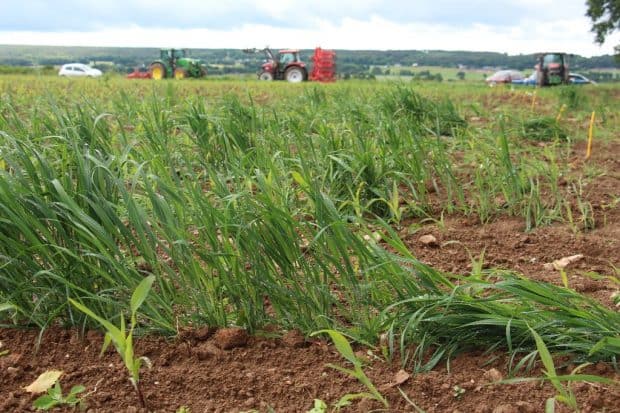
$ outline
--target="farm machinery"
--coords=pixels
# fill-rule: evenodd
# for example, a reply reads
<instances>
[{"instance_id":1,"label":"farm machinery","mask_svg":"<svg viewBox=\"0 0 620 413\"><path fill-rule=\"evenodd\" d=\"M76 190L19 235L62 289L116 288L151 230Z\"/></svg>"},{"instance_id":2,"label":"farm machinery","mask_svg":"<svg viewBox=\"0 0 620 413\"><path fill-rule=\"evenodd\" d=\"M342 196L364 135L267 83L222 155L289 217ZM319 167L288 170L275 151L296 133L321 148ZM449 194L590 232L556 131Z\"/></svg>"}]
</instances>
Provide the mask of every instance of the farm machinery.
<instances>
[{"instance_id":1,"label":"farm machinery","mask_svg":"<svg viewBox=\"0 0 620 413\"><path fill-rule=\"evenodd\" d=\"M135 67L133 71L125 76L128 79L151 79L151 73L143 64L142 67Z\"/></svg>"},{"instance_id":2,"label":"farm machinery","mask_svg":"<svg viewBox=\"0 0 620 413\"><path fill-rule=\"evenodd\" d=\"M311 72L309 73L305 62L301 61L299 49L287 49L279 50L276 55L269 47L262 49L245 49L244 53L264 53L266 58L258 74L258 79L266 81L281 80L285 80L292 83L297 83L309 80L316 81L326 82L335 80L335 52L316 48L314 56L311 58L314 64Z\"/></svg>"},{"instance_id":3,"label":"farm machinery","mask_svg":"<svg viewBox=\"0 0 620 413\"><path fill-rule=\"evenodd\" d=\"M206 66L200 59L194 59L189 57L189 53L187 49L162 49L160 52L160 59L152 62L149 67L149 72L152 79L159 80L165 78L185 79L189 77L196 78L204 77L207 73Z\"/></svg>"},{"instance_id":4,"label":"farm machinery","mask_svg":"<svg viewBox=\"0 0 620 413\"><path fill-rule=\"evenodd\" d=\"M537 56L536 72L537 74L537 85L543 87L570 83L569 82L569 70L567 56L565 53L544 53Z\"/></svg>"}]
</instances>

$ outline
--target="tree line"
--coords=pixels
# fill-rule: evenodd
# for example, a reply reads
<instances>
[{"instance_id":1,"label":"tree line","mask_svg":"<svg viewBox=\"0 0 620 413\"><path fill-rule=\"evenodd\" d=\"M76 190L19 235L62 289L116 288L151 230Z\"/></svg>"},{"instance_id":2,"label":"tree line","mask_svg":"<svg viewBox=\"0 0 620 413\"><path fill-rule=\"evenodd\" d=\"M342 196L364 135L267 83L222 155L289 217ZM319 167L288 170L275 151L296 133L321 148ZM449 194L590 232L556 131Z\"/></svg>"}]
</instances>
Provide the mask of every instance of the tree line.
<instances>
[{"instance_id":1,"label":"tree line","mask_svg":"<svg viewBox=\"0 0 620 413\"><path fill-rule=\"evenodd\" d=\"M391 50L386 51L366 50L337 50L338 73L350 75L369 72L373 67L399 65L404 66L429 66L496 69L505 68L528 70L533 68L535 61L535 55L531 54L509 55L504 53L460 51L420 50ZM15 66L57 66L68 62L99 63L106 69L112 68L120 72L128 71L137 66L148 65L159 56L159 50L154 48L63 47L41 46L18 46L0 45L0 65ZM237 49L190 49L192 57L203 59L209 67L211 74L253 73L257 71L263 59L262 55L246 54ZM589 58L571 54L570 61L571 68L583 71L592 69L611 68L619 67L613 55L594 56ZM302 50L301 54L304 60L309 63L314 50Z\"/></svg>"}]
</instances>

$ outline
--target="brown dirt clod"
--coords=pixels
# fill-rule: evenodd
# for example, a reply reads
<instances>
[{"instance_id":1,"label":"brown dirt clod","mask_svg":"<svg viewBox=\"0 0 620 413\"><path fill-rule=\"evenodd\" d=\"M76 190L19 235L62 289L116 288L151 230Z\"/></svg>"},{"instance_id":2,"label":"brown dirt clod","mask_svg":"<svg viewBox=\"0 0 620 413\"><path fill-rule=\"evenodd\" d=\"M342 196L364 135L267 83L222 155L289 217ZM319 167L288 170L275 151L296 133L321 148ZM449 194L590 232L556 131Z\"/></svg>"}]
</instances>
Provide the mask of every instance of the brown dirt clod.
<instances>
[{"instance_id":1,"label":"brown dirt clod","mask_svg":"<svg viewBox=\"0 0 620 413\"><path fill-rule=\"evenodd\" d=\"M217 330L213 338L215 345L219 348L223 350L228 350L239 347L244 347L247 343L249 339L248 334L246 330L241 328L234 327L232 328L226 328Z\"/></svg>"},{"instance_id":2,"label":"brown dirt clod","mask_svg":"<svg viewBox=\"0 0 620 413\"><path fill-rule=\"evenodd\" d=\"M304 336L299 330L289 330L282 338L282 342L286 347L295 348L301 348L306 346L307 344L306 338Z\"/></svg>"}]
</instances>

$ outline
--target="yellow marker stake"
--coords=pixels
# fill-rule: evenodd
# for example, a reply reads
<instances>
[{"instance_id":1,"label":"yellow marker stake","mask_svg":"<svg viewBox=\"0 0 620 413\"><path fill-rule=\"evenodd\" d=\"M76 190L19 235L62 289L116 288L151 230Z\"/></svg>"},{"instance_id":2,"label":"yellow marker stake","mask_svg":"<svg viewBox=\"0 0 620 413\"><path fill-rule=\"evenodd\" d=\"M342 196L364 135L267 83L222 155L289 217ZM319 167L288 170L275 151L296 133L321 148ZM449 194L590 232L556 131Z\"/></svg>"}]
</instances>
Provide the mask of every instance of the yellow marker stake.
<instances>
[{"instance_id":1,"label":"yellow marker stake","mask_svg":"<svg viewBox=\"0 0 620 413\"><path fill-rule=\"evenodd\" d=\"M563 104L561 107L559 112L556 118L556 122L559 122L561 120L563 113L566 108L566 104Z\"/></svg>"},{"instance_id":2,"label":"yellow marker stake","mask_svg":"<svg viewBox=\"0 0 620 413\"><path fill-rule=\"evenodd\" d=\"M593 137L593 132L595 117L595 111L593 111L591 117L591 119L589 129L588 140L586 154L586 160L590 158L591 154L592 143Z\"/></svg>"}]
</instances>

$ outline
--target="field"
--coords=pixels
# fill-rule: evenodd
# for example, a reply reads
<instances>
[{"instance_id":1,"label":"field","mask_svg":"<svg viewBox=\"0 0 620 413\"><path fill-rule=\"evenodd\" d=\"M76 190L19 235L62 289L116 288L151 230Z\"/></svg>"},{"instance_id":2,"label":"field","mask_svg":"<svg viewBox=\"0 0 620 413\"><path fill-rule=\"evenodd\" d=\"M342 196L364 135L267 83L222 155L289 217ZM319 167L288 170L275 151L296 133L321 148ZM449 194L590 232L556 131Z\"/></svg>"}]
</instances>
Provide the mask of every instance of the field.
<instances>
[{"instance_id":1,"label":"field","mask_svg":"<svg viewBox=\"0 0 620 413\"><path fill-rule=\"evenodd\" d=\"M23 389L45 371L60 370L63 391L80 384L88 411L227 412L231 411L324 412L408 411L421 412L619 412L620 295L620 87L611 85L533 89L490 88L469 83L347 82L296 85L247 81L133 81L117 78L77 80L15 75L0 77L0 395L0 411L32 411L39 395ZM73 411L66 398L59 411Z\"/></svg>"}]
</instances>

